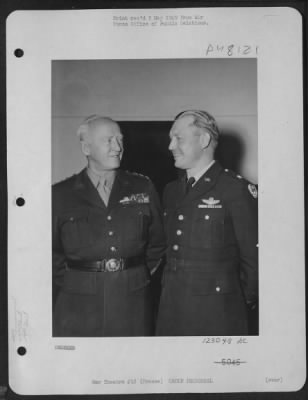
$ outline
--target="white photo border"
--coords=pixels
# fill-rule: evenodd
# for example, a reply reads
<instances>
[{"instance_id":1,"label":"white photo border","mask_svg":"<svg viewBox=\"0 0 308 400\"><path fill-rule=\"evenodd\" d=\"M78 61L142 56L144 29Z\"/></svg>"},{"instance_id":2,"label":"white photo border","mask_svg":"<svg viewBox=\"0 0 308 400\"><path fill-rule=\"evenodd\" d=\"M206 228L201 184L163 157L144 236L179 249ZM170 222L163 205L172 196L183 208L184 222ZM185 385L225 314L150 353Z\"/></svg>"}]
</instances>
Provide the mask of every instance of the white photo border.
<instances>
[{"instance_id":1,"label":"white photo border","mask_svg":"<svg viewBox=\"0 0 308 400\"><path fill-rule=\"evenodd\" d=\"M20 394L89 394L282 391L298 391L306 380L305 333L304 195L303 142L302 22L300 14L292 8L268 8L221 8L76 10L70 11L20 11L12 13L7 20L7 97L8 207L9 376L11 389ZM208 343L204 337L148 338L52 338L51 253L51 60L161 58L258 57L258 112L259 238L260 328L258 337L224 338ZM207 24L185 25L139 25L117 26L115 16L156 16L164 19L167 15L200 15ZM214 362L222 359L245 360L243 364L221 365ZM21 207L16 204L18 197L25 198L25 205ZM25 53L21 58L13 54L18 47ZM27 349L24 355L19 354L21 348ZM210 44L215 49L207 53ZM172 379L184 379L176 384Z\"/></svg>"}]
</instances>

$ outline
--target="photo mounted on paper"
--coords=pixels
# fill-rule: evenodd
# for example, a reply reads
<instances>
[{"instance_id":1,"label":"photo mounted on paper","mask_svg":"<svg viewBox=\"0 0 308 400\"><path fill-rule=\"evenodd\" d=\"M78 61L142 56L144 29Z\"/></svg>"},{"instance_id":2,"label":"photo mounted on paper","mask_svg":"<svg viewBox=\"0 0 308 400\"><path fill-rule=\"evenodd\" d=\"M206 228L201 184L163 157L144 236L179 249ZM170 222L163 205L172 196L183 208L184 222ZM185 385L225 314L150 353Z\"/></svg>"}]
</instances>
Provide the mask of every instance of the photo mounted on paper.
<instances>
[{"instance_id":1,"label":"photo mounted on paper","mask_svg":"<svg viewBox=\"0 0 308 400\"><path fill-rule=\"evenodd\" d=\"M52 61L53 100L52 127L53 152L52 156L54 181L60 181L53 186L53 238L54 336L82 337L129 336L203 336L258 335L258 264L257 187L243 177L248 175L253 182L257 183L257 59L112 60ZM188 195L183 192L186 174L195 174L197 179ZM191 149L190 139L196 140ZM165 204L160 205L163 196Z\"/></svg>"},{"instance_id":2,"label":"photo mounted on paper","mask_svg":"<svg viewBox=\"0 0 308 400\"><path fill-rule=\"evenodd\" d=\"M278 391L299 389L305 374L302 348L304 341L304 254L303 249L302 114L301 81L300 23L294 11L271 9L202 9L103 10L15 13L8 26L8 141L9 199L24 198L24 207L9 202L9 291L10 383L16 392L27 394L82 394ZM281 193L295 192L292 219L281 203ZM286 33L282 26L292 26L287 36L288 54L278 46ZM37 367L42 354L50 362L42 368ZM286 126L292 126L298 135L289 136ZM23 50L22 58L13 55L17 47ZM290 337L295 338L287 350L284 344ZM21 136L25 126L31 126L31 132ZM272 186L279 181L279 191Z\"/></svg>"}]
</instances>

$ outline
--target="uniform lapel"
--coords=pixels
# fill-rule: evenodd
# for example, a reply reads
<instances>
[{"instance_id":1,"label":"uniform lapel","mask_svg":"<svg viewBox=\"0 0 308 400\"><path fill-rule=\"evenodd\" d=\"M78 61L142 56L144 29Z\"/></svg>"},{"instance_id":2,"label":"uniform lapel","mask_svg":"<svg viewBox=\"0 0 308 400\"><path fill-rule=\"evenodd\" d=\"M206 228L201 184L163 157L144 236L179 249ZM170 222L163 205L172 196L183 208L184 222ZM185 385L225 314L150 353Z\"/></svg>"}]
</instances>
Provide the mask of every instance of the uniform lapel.
<instances>
[{"instance_id":1,"label":"uniform lapel","mask_svg":"<svg viewBox=\"0 0 308 400\"><path fill-rule=\"evenodd\" d=\"M211 190L216 184L218 177L222 171L222 168L219 162L216 161L210 168L198 181L193 187L187 195L182 198L182 204L190 203L194 200L205 194Z\"/></svg>"},{"instance_id":2,"label":"uniform lapel","mask_svg":"<svg viewBox=\"0 0 308 400\"><path fill-rule=\"evenodd\" d=\"M89 204L94 205L101 208L106 208L106 207L99 194L87 174L86 169L83 169L76 177L75 183L74 185L74 189L76 192L76 194Z\"/></svg>"},{"instance_id":3,"label":"uniform lapel","mask_svg":"<svg viewBox=\"0 0 308 400\"><path fill-rule=\"evenodd\" d=\"M174 193L176 197L176 202L177 206L180 206L182 203L186 195L186 174L185 174L179 178L177 182L176 192Z\"/></svg>"}]
</instances>

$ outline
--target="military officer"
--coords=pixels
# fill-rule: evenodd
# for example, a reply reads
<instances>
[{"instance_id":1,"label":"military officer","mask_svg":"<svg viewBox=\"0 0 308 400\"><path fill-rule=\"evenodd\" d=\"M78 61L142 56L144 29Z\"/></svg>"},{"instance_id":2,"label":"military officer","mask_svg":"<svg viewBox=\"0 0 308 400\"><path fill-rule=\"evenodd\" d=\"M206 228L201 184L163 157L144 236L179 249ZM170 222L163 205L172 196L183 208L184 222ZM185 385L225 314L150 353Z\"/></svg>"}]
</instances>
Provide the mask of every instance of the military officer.
<instances>
[{"instance_id":1,"label":"military officer","mask_svg":"<svg viewBox=\"0 0 308 400\"><path fill-rule=\"evenodd\" d=\"M214 158L215 149L218 143L219 131L215 120L208 112L197 110L187 110L177 116L171 129L169 150L173 153L176 167L186 171L185 176L168 184L165 189L163 199L165 226L167 237L167 261L162 280L162 292L159 308L157 326L157 335L165 336L206 335L244 335L248 333L247 309L256 307L258 292L258 243L257 190L255 186L233 172L223 168Z\"/></svg>"},{"instance_id":2,"label":"military officer","mask_svg":"<svg viewBox=\"0 0 308 400\"><path fill-rule=\"evenodd\" d=\"M52 193L53 215L53 257L54 309L53 336L89 337L98 336L144 336L153 334L153 327L151 301L149 290L150 274L157 266L165 249L162 218L158 196L149 178L119 169L123 151L123 140L119 125L110 118L95 115L86 119L80 127L78 133L82 151L88 162L87 167L78 174L54 185Z\"/></svg>"}]
</instances>

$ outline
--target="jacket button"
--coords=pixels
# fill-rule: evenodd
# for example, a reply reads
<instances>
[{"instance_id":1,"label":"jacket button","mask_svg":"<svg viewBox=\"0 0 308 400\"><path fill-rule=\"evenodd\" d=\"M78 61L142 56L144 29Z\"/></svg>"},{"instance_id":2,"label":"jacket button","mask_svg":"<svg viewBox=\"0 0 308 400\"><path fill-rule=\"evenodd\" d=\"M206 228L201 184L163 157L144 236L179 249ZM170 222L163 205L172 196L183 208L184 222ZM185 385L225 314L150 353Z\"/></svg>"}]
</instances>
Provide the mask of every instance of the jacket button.
<instances>
[{"instance_id":1,"label":"jacket button","mask_svg":"<svg viewBox=\"0 0 308 400\"><path fill-rule=\"evenodd\" d=\"M113 219L112 218L109 214L107 217L108 222L109 221Z\"/></svg>"},{"instance_id":2,"label":"jacket button","mask_svg":"<svg viewBox=\"0 0 308 400\"><path fill-rule=\"evenodd\" d=\"M176 245L172 245L174 246L172 247L174 251L178 251L179 247L179 246L175 244Z\"/></svg>"},{"instance_id":3,"label":"jacket button","mask_svg":"<svg viewBox=\"0 0 308 400\"><path fill-rule=\"evenodd\" d=\"M181 213L178 217L178 220L183 220L184 218L184 217Z\"/></svg>"},{"instance_id":4,"label":"jacket button","mask_svg":"<svg viewBox=\"0 0 308 400\"><path fill-rule=\"evenodd\" d=\"M178 236L182 235L182 231L181 230L177 230L176 233Z\"/></svg>"},{"instance_id":5,"label":"jacket button","mask_svg":"<svg viewBox=\"0 0 308 400\"><path fill-rule=\"evenodd\" d=\"M110 249L113 253L114 252L118 249L114 246L111 246Z\"/></svg>"},{"instance_id":6,"label":"jacket button","mask_svg":"<svg viewBox=\"0 0 308 400\"><path fill-rule=\"evenodd\" d=\"M220 292L221 289L218 285L216 288L216 292Z\"/></svg>"}]
</instances>

